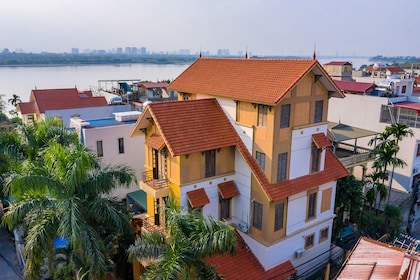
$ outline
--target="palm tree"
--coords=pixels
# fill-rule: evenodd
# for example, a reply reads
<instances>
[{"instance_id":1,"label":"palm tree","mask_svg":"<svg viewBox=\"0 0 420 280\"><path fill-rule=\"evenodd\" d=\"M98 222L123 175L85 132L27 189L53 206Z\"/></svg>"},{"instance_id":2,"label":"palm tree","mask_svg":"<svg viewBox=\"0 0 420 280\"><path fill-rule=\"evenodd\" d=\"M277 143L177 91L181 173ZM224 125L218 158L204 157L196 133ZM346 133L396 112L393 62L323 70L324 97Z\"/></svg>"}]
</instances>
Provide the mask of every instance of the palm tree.
<instances>
[{"instance_id":1,"label":"palm tree","mask_svg":"<svg viewBox=\"0 0 420 280\"><path fill-rule=\"evenodd\" d=\"M129 247L129 257L131 260L138 259L146 268L146 272L143 276L143 279L221 279L214 267L209 265L205 262L205 258L212 255L220 253L226 253L235 254L236 234L234 229L225 222L216 220L210 216L205 218L194 211L190 213L184 213L169 202L165 214L168 234L156 231L152 232L142 231L140 237L136 240L135 244Z\"/></svg>"},{"instance_id":2,"label":"palm tree","mask_svg":"<svg viewBox=\"0 0 420 280\"><path fill-rule=\"evenodd\" d=\"M42 150L42 160L29 162L21 166L20 172L13 172L5 180L5 192L14 198L9 210L4 216L2 222L12 229L22 224L25 230L25 255L26 261L25 276L30 279L37 279L41 277L45 258L54 254L53 242L56 237L63 236L67 238L70 250L82 257L86 262L83 268L83 273L90 279L99 279L107 273L109 255L105 245L104 238L111 235L118 236L131 233L128 208L124 203L108 196L113 189L120 186L127 186L135 180L134 172L126 166L108 166L100 169L98 159L80 144L64 146L57 142L50 142L48 147ZM78 272L74 266L74 273Z\"/></svg>"},{"instance_id":3,"label":"palm tree","mask_svg":"<svg viewBox=\"0 0 420 280\"><path fill-rule=\"evenodd\" d=\"M8 103L14 106L15 108L17 104L21 102L20 96L19 96L15 94L14 95L13 93L12 98L8 99Z\"/></svg>"}]
</instances>

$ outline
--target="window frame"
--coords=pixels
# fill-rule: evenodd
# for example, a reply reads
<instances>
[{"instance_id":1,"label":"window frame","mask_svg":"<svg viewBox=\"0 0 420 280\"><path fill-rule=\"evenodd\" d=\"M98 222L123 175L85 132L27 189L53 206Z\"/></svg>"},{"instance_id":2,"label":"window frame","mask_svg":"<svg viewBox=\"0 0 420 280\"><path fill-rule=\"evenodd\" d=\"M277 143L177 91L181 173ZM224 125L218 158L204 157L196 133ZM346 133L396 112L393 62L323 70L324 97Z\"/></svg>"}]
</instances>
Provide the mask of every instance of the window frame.
<instances>
[{"instance_id":1,"label":"window frame","mask_svg":"<svg viewBox=\"0 0 420 280\"><path fill-rule=\"evenodd\" d=\"M125 138L122 137L118 138L118 146L119 154L124 154L125 152L124 139Z\"/></svg>"},{"instance_id":2,"label":"window frame","mask_svg":"<svg viewBox=\"0 0 420 280\"><path fill-rule=\"evenodd\" d=\"M314 123L317 123L322 122L323 118L323 114L324 100L318 100L316 101L315 101L314 118Z\"/></svg>"},{"instance_id":3,"label":"window frame","mask_svg":"<svg viewBox=\"0 0 420 280\"><path fill-rule=\"evenodd\" d=\"M264 172L265 170L265 153L264 153L257 151L256 152L256 159L259 165Z\"/></svg>"},{"instance_id":4,"label":"window frame","mask_svg":"<svg viewBox=\"0 0 420 280\"><path fill-rule=\"evenodd\" d=\"M309 221L315 219L317 215L317 207L318 195L318 191L317 189L315 190L308 191L307 198L306 218L306 221Z\"/></svg>"},{"instance_id":5,"label":"window frame","mask_svg":"<svg viewBox=\"0 0 420 280\"><path fill-rule=\"evenodd\" d=\"M285 202L283 201L278 203L277 203L274 208L275 208L274 221L274 232L276 232L284 229L285 210ZM281 212L279 212L280 207L281 205Z\"/></svg>"},{"instance_id":6,"label":"window frame","mask_svg":"<svg viewBox=\"0 0 420 280\"><path fill-rule=\"evenodd\" d=\"M287 176L288 160L288 153L286 152L284 153L282 153L278 154L277 169L277 182L281 182L287 180Z\"/></svg>"},{"instance_id":7,"label":"window frame","mask_svg":"<svg viewBox=\"0 0 420 280\"><path fill-rule=\"evenodd\" d=\"M216 175L216 150L212 149L214 150L209 150L204 152L205 160L205 178L207 178L212 177Z\"/></svg>"},{"instance_id":8,"label":"window frame","mask_svg":"<svg viewBox=\"0 0 420 280\"><path fill-rule=\"evenodd\" d=\"M224 199L219 193L219 220L229 220L232 218L231 213L231 198L228 198ZM223 215L227 212L227 216Z\"/></svg>"},{"instance_id":9,"label":"window frame","mask_svg":"<svg viewBox=\"0 0 420 280\"><path fill-rule=\"evenodd\" d=\"M104 153L103 152L103 141L101 140L97 140L96 143L96 147L97 157L103 157Z\"/></svg>"},{"instance_id":10,"label":"window frame","mask_svg":"<svg viewBox=\"0 0 420 280\"><path fill-rule=\"evenodd\" d=\"M306 250L311 248L314 247L315 239L315 233L311 233L311 234L305 236L304 245L304 249Z\"/></svg>"},{"instance_id":11,"label":"window frame","mask_svg":"<svg viewBox=\"0 0 420 280\"><path fill-rule=\"evenodd\" d=\"M252 217L252 226L257 229L261 231L262 230L263 216L263 205L260 203L256 201L253 202Z\"/></svg>"},{"instance_id":12,"label":"window frame","mask_svg":"<svg viewBox=\"0 0 420 280\"><path fill-rule=\"evenodd\" d=\"M313 144L312 144L311 151L311 173L314 173L320 171L321 150Z\"/></svg>"},{"instance_id":13,"label":"window frame","mask_svg":"<svg viewBox=\"0 0 420 280\"><path fill-rule=\"evenodd\" d=\"M327 240L328 240L329 236L329 226L325 227L320 229L319 238L319 243L321 243ZM326 236L323 236L323 232L324 234L326 231Z\"/></svg>"},{"instance_id":14,"label":"window frame","mask_svg":"<svg viewBox=\"0 0 420 280\"><path fill-rule=\"evenodd\" d=\"M266 105L258 104L258 111L257 126L264 127L268 126L267 125L268 106L269 105Z\"/></svg>"},{"instance_id":15,"label":"window frame","mask_svg":"<svg viewBox=\"0 0 420 280\"><path fill-rule=\"evenodd\" d=\"M280 115L280 128L289 128L290 126L290 118L291 108L291 104L283 104L282 106L281 104Z\"/></svg>"}]
</instances>

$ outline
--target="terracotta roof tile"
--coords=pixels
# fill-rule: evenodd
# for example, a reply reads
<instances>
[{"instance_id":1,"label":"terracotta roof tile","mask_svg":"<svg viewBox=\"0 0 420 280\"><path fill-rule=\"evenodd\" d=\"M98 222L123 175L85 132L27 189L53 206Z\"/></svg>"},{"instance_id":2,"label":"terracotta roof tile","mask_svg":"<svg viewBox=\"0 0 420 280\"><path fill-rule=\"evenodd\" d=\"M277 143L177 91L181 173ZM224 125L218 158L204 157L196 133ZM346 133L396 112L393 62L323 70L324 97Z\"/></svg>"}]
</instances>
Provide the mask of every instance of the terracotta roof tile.
<instances>
[{"instance_id":1,"label":"terracotta roof tile","mask_svg":"<svg viewBox=\"0 0 420 280\"><path fill-rule=\"evenodd\" d=\"M204 99L200 100L163 102L150 103L145 110L150 112L164 139L169 150L173 156L176 156L215 149L224 147L235 146L237 141L238 136L232 125L215 99ZM143 113L139 121L147 115Z\"/></svg>"},{"instance_id":2,"label":"terracotta roof tile","mask_svg":"<svg viewBox=\"0 0 420 280\"><path fill-rule=\"evenodd\" d=\"M331 147L332 145L330 141L328 139L324 133L316 133L318 134L313 134L312 137L313 140L318 149L326 148L327 147Z\"/></svg>"},{"instance_id":3,"label":"terracotta roof tile","mask_svg":"<svg viewBox=\"0 0 420 280\"><path fill-rule=\"evenodd\" d=\"M206 193L204 188L200 188L186 193L189 201L192 207L194 208L201 207L209 203L210 203L210 201Z\"/></svg>"},{"instance_id":4,"label":"terracotta roof tile","mask_svg":"<svg viewBox=\"0 0 420 280\"><path fill-rule=\"evenodd\" d=\"M318 63L316 60L300 59L243 59L233 58L229 59L223 58L199 58L170 84L167 88L180 92L227 97L231 99L251 101L268 104L275 104L307 73Z\"/></svg>"},{"instance_id":5,"label":"terracotta roof tile","mask_svg":"<svg viewBox=\"0 0 420 280\"><path fill-rule=\"evenodd\" d=\"M35 114L39 113L39 110L36 103L34 102L21 102L16 105L17 111L21 112L22 115L31 114Z\"/></svg>"},{"instance_id":6,"label":"terracotta roof tile","mask_svg":"<svg viewBox=\"0 0 420 280\"><path fill-rule=\"evenodd\" d=\"M29 112L32 113L44 113L48 110L57 110L77 108L95 107L104 106L108 105L105 97L101 96L93 97L91 91L80 91L76 88L66 88L62 89L52 89L36 90L32 90L30 98L30 101L35 102L38 109L38 112Z\"/></svg>"},{"instance_id":7,"label":"terracotta roof tile","mask_svg":"<svg viewBox=\"0 0 420 280\"><path fill-rule=\"evenodd\" d=\"M400 248L363 237L362 237L351 254L344 267L337 279L340 280L361 279L359 280L368 279L399 279L401 268L402 267L405 255L405 249Z\"/></svg>"},{"instance_id":8,"label":"terracotta roof tile","mask_svg":"<svg viewBox=\"0 0 420 280\"><path fill-rule=\"evenodd\" d=\"M163 137L157 134L152 134L145 142L146 145L150 146L155 149L158 150L159 150L163 147L165 143Z\"/></svg>"},{"instance_id":9,"label":"terracotta roof tile","mask_svg":"<svg viewBox=\"0 0 420 280\"><path fill-rule=\"evenodd\" d=\"M237 249L236 254L232 256L226 254L213 256L207 259L208 263L215 266L218 273L222 274L226 280L231 280L256 279L260 280L277 279L275 280L285 279L297 272L291 262L287 261L268 270L265 270L258 260L238 233Z\"/></svg>"},{"instance_id":10,"label":"terracotta roof tile","mask_svg":"<svg viewBox=\"0 0 420 280\"><path fill-rule=\"evenodd\" d=\"M357 82L351 81L346 81L334 80L335 83L339 89L345 92L361 93L365 93L374 88L376 84L372 83Z\"/></svg>"},{"instance_id":11,"label":"terracotta roof tile","mask_svg":"<svg viewBox=\"0 0 420 280\"><path fill-rule=\"evenodd\" d=\"M230 180L232 181L229 181L218 184L219 193L220 193L223 199L226 199L234 197L240 194L238 189L234 181Z\"/></svg>"}]
</instances>

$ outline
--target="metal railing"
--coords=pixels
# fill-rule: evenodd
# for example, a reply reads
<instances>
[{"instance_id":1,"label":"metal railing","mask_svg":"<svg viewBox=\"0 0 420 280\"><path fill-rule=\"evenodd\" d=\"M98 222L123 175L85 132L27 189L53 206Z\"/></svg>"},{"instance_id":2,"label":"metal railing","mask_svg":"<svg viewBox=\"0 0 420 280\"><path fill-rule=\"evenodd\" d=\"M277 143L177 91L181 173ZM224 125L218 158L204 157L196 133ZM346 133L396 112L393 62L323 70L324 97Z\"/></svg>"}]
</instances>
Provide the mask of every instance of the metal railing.
<instances>
[{"instance_id":1,"label":"metal railing","mask_svg":"<svg viewBox=\"0 0 420 280\"><path fill-rule=\"evenodd\" d=\"M152 169L151 171L146 171L142 173L142 181L151 187L156 190L164 188L169 187L169 180L166 178L162 178L154 179L153 173Z\"/></svg>"},{"instance_id":2,"label":"metal railing","mask_svg":"<svg viewBox=\"0 0 420 280\"><path fill-rule=\"evenodd\" d=\"M347 167L350 166L374 160L375 156L375 155L370 152L373 150L365 148L348 144L346 143L337 143L336 148L336 154L339 159L343 165Z\"/></svg>"}]
</instances>

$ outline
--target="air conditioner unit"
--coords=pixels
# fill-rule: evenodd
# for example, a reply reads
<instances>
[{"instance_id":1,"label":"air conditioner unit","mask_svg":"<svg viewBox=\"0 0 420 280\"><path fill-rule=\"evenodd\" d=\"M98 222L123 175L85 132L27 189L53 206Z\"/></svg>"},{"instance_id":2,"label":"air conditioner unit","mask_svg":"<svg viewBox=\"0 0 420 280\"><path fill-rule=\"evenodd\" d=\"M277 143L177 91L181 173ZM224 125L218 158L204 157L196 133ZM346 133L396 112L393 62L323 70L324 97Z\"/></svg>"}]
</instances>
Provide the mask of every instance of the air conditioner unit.
<instances>
[{"instance_id":1,"label":"air conditioner unit","mask_svg":"<svg viewBox=\"0 0 420 280\"><path fill-rule=\"evenodd\" d=\"M238 225L239 229L240 230L245 233L249 232L248 231L248 224L246 222L242 221L240 221Z\"/></svg>"},{"instance_id":2,"label":"air conditioner unit","mask_svg":"<svg viewBox=\"0 0 420 280\"><path fill-rule=\"evenodd\" d=\"M297 259L301 258L304 254L305 249L304 251L304 249L299 249L295 251L295 258Z\"/></svg>"}]
</instances>

